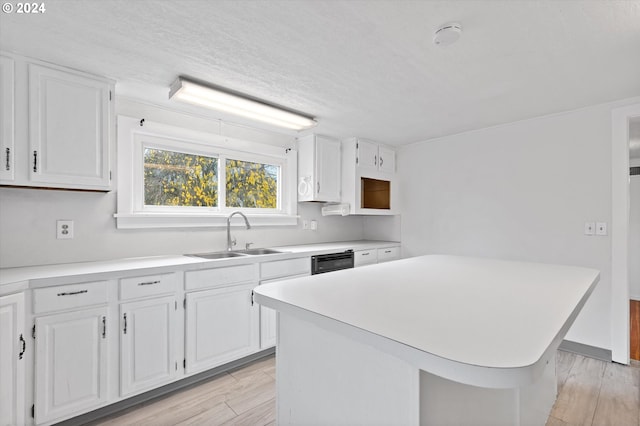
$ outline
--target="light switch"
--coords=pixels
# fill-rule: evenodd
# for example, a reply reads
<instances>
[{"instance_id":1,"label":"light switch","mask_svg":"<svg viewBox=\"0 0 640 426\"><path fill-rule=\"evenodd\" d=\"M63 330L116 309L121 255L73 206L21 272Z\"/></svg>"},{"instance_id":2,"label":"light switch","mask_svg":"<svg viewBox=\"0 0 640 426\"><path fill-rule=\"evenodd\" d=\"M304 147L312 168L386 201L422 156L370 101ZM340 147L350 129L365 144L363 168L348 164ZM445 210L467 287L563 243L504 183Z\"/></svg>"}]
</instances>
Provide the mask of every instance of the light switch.
<instances>
[{"instance_id":1,"label":"light switch","mask_svg":"<svg viewBox=\"0 0 640 426\"><path fill-rule=\"evenodd\" d=\"M599 222L597 223L596 224L596 235L605 236L607 235L607 223L605 222Z\"/></svg>"},{"instance_id":2,"label":"light switch","mask_svg":"<svg viewBox=\"0 0 640 426\"><path fill-rule=\"evenodd\" d=\"M587 235L594 235L595 231L595 223L593 222L585 222L584 227L584 234Z\"/></svg>"},{"instance_id":3,"label":"light switch","mask_svg":"<svg viewBox=\"0 0 640 426\"><path fill-rule=\"evenodd\" d=\"M317 220L311 220L310 223L310 229L313 231L317 231L317 227L318 225Z\"/></svg>"}]
</instances>

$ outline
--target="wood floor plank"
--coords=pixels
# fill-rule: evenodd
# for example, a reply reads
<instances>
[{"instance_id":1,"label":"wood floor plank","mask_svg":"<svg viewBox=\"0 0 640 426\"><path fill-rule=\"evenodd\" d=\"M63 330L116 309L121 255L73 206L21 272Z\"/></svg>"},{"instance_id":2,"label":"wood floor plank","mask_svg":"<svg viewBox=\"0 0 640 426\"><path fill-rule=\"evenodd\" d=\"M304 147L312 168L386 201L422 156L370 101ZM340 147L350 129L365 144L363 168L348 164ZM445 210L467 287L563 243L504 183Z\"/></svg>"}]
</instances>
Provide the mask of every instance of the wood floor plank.
<instances>
[{"instance_id":1,"label":"wood floor plank","mask_svg":"<svg viewBox=\"0 0 640 426\"><path fill-rule=\"evenodd\" d=\"M549 416L548 420L547 418L546 426L569 426L569 423L567 423L563 421L552 416Z\"/></svg>"},{"instance_id":2,"label":"wood floor plank","mask_svg":"<svg viewBox=\"0 0 640 426\"><path fill-rule=\"evenodd\" d=\"M179 422L195 415L225 401L227 391L238 383L235 378L225 373L201 384L151 401L144 404L135 410L128 410L107 420L95 422L95 426L138 425L170 424Z\"/></svg>"},{"instance_id":3,"label":"wood floor plank","mask_svg":"<svg viewBox=\"0 0 640 426\"><path fill-rule=\"evenodd\" d=\"M265 426L275 422L275 398L273 398L264 402L253 409L245 412L242 414L224 423L224 426Z\"/></svg>"},{"instance_id":4,"label":"wood floor plank","mask_svg":"<svg viewBox=\"0 0 640 426\"><path fill-rule=\"evenodd\" d=\"M638 426L640 417L640 369L638 369L613 363L607 363L602 383L592 424L595 426L614 426L625 425Z\"/></svg>"},{"instance_id":5,"label":"wood floor plank","mask_svg":"<svg viewBox=\"0 0 640 426\"><path fill-rule=\"evenodd\" d=\"M214 426L227 425L275 426L275 356L269 357L191 387L112 416L94 424L102 426L110 425L151 425L155 426L176 425L199 425ZM557 367L559 394L546 426L610 425L623 426L640 426L640 363L625 366L587 358L577 355L559 351L557 357Z\"/></svg>"},{"instance_id":6,"label":"wood floor plank","mask_svg":"<svg viewBox=\"0 0 640 426\"><path fill-rule=\"evenodd\" d=\"M198 425L217 426L222 425L238 416L226 403L221 403L210 408L178 423L175 423L175 426L194 426Z\"/></svg>"},{"instance_id":7,"label":"wood floor plank","mask_svg":"<svg viewBox=\"0 0 640 426\"><path fill-rule=\"evenodd\" d=\"M267 401L275 398L275 380L270 376L260 371L260 376L255 375L238 382L246 381L250 381L250 386L244 388L238 391L228 393L226 402L237 414L241 414L256 408Z\"/></svg>"},{"instance_id":8,"label":"wood floor plank","mask_svg":"<svg viewBox=\"0 0 640 426\"><path fill-rule=\"evenodd\" d=\"M238 380L242 379L257 373L272 369L275 370L275 357L276 356L272 355L253 362L245 366L235 369L229 371L228 373Z\"/></svg>"},{"instance_id":9,"label":"wood floor plank","mask_svg":"<svg viewBox=\"0 0 640 426\"><path fill-rule=\"evenodd\" d=\"M575 361L552 410L551 416L570 424L591 425L596 407L605 368L605 362L577 355Z\"/></svg>"},{"instance_id":10,"label":"wood floor plank","mask_svg":"<svg viewBox=\"0 0 640 426\"><path fill-rule=\"evenodd\" d=\"M576 358L576 354L563 351L557 351L556 360L556 372L557 378L558 394L560 394L564 385L564 384L569 376L569 373L574 363Z\"/></svg>"}]
</instances>

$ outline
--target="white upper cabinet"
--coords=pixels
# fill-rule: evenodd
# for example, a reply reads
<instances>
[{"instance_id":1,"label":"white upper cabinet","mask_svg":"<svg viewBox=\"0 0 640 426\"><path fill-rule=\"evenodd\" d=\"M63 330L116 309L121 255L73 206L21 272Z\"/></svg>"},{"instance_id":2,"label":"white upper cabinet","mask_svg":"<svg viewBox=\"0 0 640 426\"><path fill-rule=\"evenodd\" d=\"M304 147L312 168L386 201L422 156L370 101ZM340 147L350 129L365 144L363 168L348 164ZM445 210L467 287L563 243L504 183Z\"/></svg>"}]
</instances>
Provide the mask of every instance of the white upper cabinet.
<instances>
[{"instance_id":1,"label":"white upper cabinet","mask_svg":"<svg viewBox=\"0 0 640 426\"><path fill-rule=\"evenodd\" d=\"M350 138L342 142L342 203L349 203L349 213L361 215L392 215L397 214L398 186L396 176L396 153L393 148L371 141L358 138Z\"/></svg>"},{"instance_id":2,"label":"white upper cabinet","mask_svg":"<svg viewBox=\"0 0 640 426\"><path fill-rule=\"evenodd\" d=\"M341 145L340 141L319 135L311 134L298 139L298 201L340 202L341 197Z\"/></svg>"},{"instance_id":3,"label":"white upper cabinet","mask_svg":"<svg viewBox=\"0 0 640 426\"><path fill-rule=\"evenodd\" d=\"M356 156L356 164L361 169L365 169L387 173L395 173L395 151L388 147L369 141L359 139L356 144L357 153Z\"/></svg>"},{"instance_id":4,"label":"white upper cabinet","mask_svg":"<svg viewBox=\"0 0 640 426\"><path fill-rule=\"evenodd\" d=\"M30 179L33 183L61 185L79 188L108 190L110 181L109 172L110 85L106 81L86 76L74 74L34 64L29 64L29 152L31 156Z\"/></svg>"},{"instance_id":5,"label":"white upper cabinet","mask_svg":"<svg viewBox=\"0 0 640 426\"><path fill-rule=\"evenodd\" d=\"M379 171L386 173L395 173L396 162L395 155L395 150L392 149L383 145L378 145L378 167Z\"/></svg>"},{"instance_id":6,"label":"white upper cabinet","mask_svg":"<svg viewBox=\"0 0 640 426\"><path fill-rule=\"evenodd\" d=\"M1 156L2 160L0 164L0 181L13 181L14 177L14 163L13 159L14 151L14 60L6 56L0 56L0 142Z\"/></svg>"},{"instance_id":7,"label":"white upper cabinet","mask_svg":"<svg viewBox=\"0 0 640 426\"><path fill-rule=\"evenodd\" d=\"M0 124L1 144L0 185L39 187L106 191L110 190L111 174L112 140L115 134L114 109L112 99L114 84L112 80L3 52L0 58L0 77L1 99Z\"/></svg>"}]
</instances>

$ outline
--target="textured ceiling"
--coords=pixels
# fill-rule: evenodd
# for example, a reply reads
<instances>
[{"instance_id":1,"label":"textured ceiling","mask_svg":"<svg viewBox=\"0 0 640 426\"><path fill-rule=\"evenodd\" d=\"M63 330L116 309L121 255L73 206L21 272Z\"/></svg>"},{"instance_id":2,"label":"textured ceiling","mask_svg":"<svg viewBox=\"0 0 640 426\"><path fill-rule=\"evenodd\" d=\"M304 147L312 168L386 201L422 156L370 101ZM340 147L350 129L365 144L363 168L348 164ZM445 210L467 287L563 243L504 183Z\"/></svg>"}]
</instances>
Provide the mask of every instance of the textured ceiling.
<instances>
[{"instance_id":1,"label":"textured ceiling","mask_svg":"<svg viewBox=\"0 0 640 426\"><path fill-rule=\"evenodd\" d=\"M640 1L246 1L166 0L146 1L46 0L46 13L37 15L0 14L0 48L17 53L112 77L118 81L117 93L165 103L169 85L179 74L194 77L316 116L320 124L313 131L339 137L359 136L393 144L402 144L634 96L640 95ZM465 29L459 42L444 49L431 43L435 28L450 21L460 22Z\"/></svg>"}]
</instances>

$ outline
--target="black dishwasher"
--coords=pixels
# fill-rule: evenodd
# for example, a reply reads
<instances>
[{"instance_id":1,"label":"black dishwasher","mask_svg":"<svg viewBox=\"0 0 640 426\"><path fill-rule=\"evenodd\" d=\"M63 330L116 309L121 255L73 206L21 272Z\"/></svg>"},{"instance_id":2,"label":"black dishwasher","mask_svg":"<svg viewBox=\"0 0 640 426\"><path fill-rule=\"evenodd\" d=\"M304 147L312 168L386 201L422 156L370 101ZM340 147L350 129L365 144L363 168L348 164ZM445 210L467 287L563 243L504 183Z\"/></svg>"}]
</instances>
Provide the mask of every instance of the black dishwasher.
<instances>
[{"instance_id":1,"label":"black dishwasher","mask_svg":"<svg viewBox=\"0 0 640 426\"><path fill-rule=\"evenodd\" d=\"M311 273L312 275L345 269L354 268L354 254L353 250L348 250L343 252L311 256Z\"/></svg>"}]
</instances>

